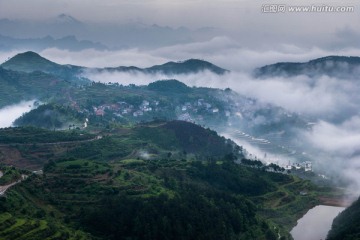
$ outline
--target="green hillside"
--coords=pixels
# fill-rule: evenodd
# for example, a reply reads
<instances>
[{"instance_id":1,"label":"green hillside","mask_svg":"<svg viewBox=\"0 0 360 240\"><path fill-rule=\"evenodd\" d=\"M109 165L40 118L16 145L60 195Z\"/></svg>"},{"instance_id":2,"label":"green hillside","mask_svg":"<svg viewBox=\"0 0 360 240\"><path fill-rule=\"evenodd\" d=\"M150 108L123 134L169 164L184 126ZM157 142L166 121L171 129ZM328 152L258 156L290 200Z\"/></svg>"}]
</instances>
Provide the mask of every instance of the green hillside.
<instances>
[{"instance_id":1,"label":"green hillside","mask_svg":"<svg viewBox=\"0 0 360 240\"><path fill-rule=\"evenodd\" d=\"M50 99L58 93L65 92L65 88L69 87L69 83L49 74L37 71L29 73L21 72L14 71L5 69L0 67L0 108L5 107L3 106L14 104L20 102L21 100L40 99L45 98Z\"/></svg>"},{"instance_id":2,"label":"green hillside","mask_svg":"<svg viewBox=\"0 0 360 240\"><path fill-rule=\"evenodd\" d=\"M44 104L15 120L14 126L28 126L41 127L49 129L79 128L82 127L86 117L82 114L68 107L52 104Z\"/></svg>"},{"instance_id":3,"label":"green hillside","mask_svg":"<svg viewBox=\"0 0 360 240\"><path fill-rule=\"evenodd\" d=\"M190 123L178 121L167 122L157 121L132 127L118 127L110 129L97 130L95 139L73 130L56 132L31 128L11 128L0 131L1 139L9 139L0 144L0 159L5 165L9 159L12 165L22 169L34 170L43 165L43 174L34 174L23 172L28 178L7 191L5 197L0 197L0 221L4 222L0 228L0 239L277 239L278 232L285 239L291 239L288 232L301 214L316 203L316 188L308 182L300 180L292 176L279 173L267 172L264 167L256 168L235 163L234 160L243 158L241 148L230 141L219 136L214 132ZM23 144L10 137L23 135L29 144ZM299 190L306 188L310 193L306 196L299 196Z\"/></svg>"}]
</instances>

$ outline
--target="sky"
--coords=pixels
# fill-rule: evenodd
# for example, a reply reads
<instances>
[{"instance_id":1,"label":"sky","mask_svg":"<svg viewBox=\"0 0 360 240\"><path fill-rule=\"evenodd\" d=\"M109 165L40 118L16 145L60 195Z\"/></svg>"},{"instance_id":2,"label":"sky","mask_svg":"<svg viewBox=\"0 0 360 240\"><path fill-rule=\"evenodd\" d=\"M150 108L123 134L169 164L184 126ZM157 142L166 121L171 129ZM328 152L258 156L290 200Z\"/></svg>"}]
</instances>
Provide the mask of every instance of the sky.
<instances>
[{"instance_id":1,"label":"sky","mask_svg":"<svg viewBox=\"0 0 360 240\"><path fill-rule=\"evenodd\" d=\"M170 0L105 0L101 1L89 0L79 0L75 1L67 0L50 1L46 0L0 0L0 18L34 20L42 21L53 18L62 13L68 14L82 22L90 23L117 24L139 23L151 25L168 26L175 29L181 27L185 27L193 30L199 28L208 27L216 29L220 34L236 41L244 47L272 49L282 44L293 44L297 46L310 48L315 47L330 49L340 49L359 46L360 30L359 26L360 18L360 2L355 0L336 1L306 0L280 0L260 1L238 0ZM332 13L326 12L314 13L294 13L287 10L283 13L262 13L263 6L270 4L283 4L287 6L353 6L355 11L347 13Z\"/></svg>"}]
</instances>

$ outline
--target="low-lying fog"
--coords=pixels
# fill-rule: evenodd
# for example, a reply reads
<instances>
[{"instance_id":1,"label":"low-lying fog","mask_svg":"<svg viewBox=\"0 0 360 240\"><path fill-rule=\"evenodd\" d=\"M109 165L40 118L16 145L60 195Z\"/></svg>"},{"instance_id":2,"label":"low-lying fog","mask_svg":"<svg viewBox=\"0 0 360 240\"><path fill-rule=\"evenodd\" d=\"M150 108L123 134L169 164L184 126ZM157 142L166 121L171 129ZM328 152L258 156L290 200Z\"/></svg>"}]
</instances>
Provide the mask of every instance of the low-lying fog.
<instances>
[{"instance_id":1,"label":"low-lying fog","mask_svg":"<svg viewBox=\"0 0 360 240\"><path fill-rule=\"evenodd\" d=\"M17 104L7 106L0 109L0 128L11 127L14 121L25 113L28 112L34 108L34 106L35 100L31 100L29 101L23 101Z\"/></svg>"}]
</instances>

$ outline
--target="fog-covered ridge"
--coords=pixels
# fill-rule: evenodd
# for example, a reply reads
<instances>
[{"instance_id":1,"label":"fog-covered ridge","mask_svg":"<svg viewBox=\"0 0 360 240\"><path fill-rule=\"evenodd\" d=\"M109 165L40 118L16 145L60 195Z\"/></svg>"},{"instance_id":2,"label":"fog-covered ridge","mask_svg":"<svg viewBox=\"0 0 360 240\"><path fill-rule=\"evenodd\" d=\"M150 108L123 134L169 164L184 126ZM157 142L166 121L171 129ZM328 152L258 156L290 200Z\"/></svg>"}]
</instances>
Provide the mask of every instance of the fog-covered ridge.
<instances>
[{"instance_id":1,"label":"fog-covered ridge","mask_svg":"<svg viewBox=\"0 0 360 240\"><path fill-rule=\"evenodd\" d=\"M360 57L332 56L328 56L326 57L320 58L301 63L291 62L282 62L274 64L264 66L256 69L254 73L256 77L264 78L271 77L287 77L303 75L311 77L319 77L323 75L331 77L346 78L357 78L360 72Z\"/></svg>"}]
</instances>

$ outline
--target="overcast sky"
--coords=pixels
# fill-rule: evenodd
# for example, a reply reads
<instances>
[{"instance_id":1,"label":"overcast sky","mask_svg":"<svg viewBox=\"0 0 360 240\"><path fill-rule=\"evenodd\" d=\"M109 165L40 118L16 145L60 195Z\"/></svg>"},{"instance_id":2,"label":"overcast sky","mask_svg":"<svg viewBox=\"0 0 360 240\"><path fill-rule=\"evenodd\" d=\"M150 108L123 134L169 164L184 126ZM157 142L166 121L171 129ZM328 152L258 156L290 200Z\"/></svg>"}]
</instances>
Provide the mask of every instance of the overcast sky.
<instances>
[{"instance_id":1,"label":"overcast sky","mask_svg":"<svg viewBox=\"0 0 360 240\"><path fill-rule=\"evenodd\" d=\"M147 24L157 24L161 26L168 26L176 28L182 26L192 29L203 27L214 27L223 30L222 34L234 39L244 46L272 48L276 44L280 43L287 44L291 43L303 47L318 47L336 49L350 47L358 47L360 43L360 2L355 0L336 1L302 0L273 0L269 1L227 0L124 0L103 0L99 1L91 0L59 0L55 1L43 0L0 0L0 18L19 19L35 19L39 20L51 18L62 13L68 14L84 22L104 22L122 24L133 22L139 22ZM354 6L355 10L351 13L261 13L263 4L285 4L289 6L325 5L334 6Z\"/></svg>"}]
</instances>

